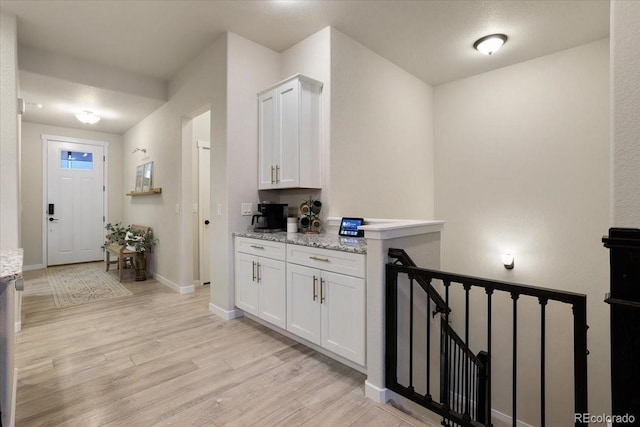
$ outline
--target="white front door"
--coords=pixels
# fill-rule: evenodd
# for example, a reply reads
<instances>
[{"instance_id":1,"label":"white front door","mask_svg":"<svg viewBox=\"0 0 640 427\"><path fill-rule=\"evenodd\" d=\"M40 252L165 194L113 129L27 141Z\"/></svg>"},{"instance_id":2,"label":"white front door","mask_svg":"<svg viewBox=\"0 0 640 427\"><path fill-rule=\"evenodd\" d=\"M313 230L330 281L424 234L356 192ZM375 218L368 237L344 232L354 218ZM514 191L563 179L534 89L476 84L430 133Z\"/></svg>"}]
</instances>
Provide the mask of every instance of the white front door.
<instances>
[{"instance_id":1,"label":"white front door","mask_svg":"<svg viewBox=\"0 0 640 427\"><path fill-rule=\"evenodd\" d=\"M209 141L198 141L198 157L199 167L198 171L199 175L199 204L200 208L199 225L199 255L200 277L200 284L210 284L210 247L211 243L210 222L210 214L211 210L210 201L210 159L211 153Z\"/></svg>"},{"instance_id":2,"label":"white front door","mask_svg":"<svg viewBox=\"0 0 640 427\"><path fill-rule=\"evenodd\" d=\"M102 260L104 256L101 247L104 241L104 146L54 140L48 140L47 149L47 199L45 208L47 237L47 266Z\"/></svg>"}]
</instances>

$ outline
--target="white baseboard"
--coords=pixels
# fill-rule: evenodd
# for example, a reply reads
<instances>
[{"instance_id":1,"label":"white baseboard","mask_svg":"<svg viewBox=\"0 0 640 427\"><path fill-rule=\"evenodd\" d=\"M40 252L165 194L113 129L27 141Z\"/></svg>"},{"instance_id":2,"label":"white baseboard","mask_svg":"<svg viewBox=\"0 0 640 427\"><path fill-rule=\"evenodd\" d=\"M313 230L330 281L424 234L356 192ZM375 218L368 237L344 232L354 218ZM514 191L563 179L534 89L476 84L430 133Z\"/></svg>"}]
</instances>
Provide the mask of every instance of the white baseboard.
<instances>
[{"instance_id":1,"label":"white baseboard","mask_svg":"<svg viewBox=\"0 0 640 427\"><path fill-rule=\"evenodd\" d=\"M36 264L32 265L24 265L22 268L23 271L29 271L38 270L46 268L43 264Z\"/></svg>"},{"instance_id":2,"label":"white baseboard","mask_svg":"<svg viewBox=\"0 0 640 427\"><path fill-rule=\"evenodd\" d=\"M163 276L159 274L155 273L153 276L157 281L175 291L181 294L185 294L194 293L195 289L194 285L187 285L181 286L169 280Z\"/></svg>"},{"instance_id":3,"label":"white baseboard","mask_svg":"<svg viewBox=\"0 0 640 427\"><path fill-rule=\"evenodd\" d=\"M496 409L492 409L492 420L497 420L504 424L504 425L508 425L511 426L512 424L512 417L508 415L498 411ZM516 425L519 427L535 427L531 425L524 422L520 420L517 420Z\"/></svg>"},{"instance_id":4,"label":"white baseboard","mask_svg":"<svg viewBox=\"0 0 640 427\"><path fill-rule=\"evenodd\" d=\"M378 403L385 403L389 401L390 397L387 388L380 388L374 385L367 380L365 380L365 396L374 401Z\"/></svg>"},{"instance_id":5,"label":"white baseboard","mask_svg":"<svg viewBox=\"0 0 640 427\"><path fill-rule=\"evenodd\" d=\"M215 314L225 320L230 320L244 316L244 312L238 309L226 310L212 303L209 303L209 311Z\"/></svg>"},{"instance_id":6,"label":"white baseboard","mask_svg":"<svg viewBox=\"0 0 640 427\"><path fill-rule=\"evenodd\" d=\"M16 321L15 324L15 332L20 332L21 330L21 321Z\"/></svg>"},{"instance_id":7,"label":"white baseboard","mask_svg":"<svg viewBox=\"0 0 640 427\"><path fill-rule=\"evenodd\" d=\"M387 392L387 400L392 400L401 406L435 423L440 417L434 412L432 412L418 404L392 391L385 389ZM512 426L512 417L497 410L492 408L491 418L494 426ZM535 427L518 419L516 423L517 427ZM367 390L369 385L365 381L365 395L374 400L376 398L370 397Z\"/></svg>"}]
</instances>

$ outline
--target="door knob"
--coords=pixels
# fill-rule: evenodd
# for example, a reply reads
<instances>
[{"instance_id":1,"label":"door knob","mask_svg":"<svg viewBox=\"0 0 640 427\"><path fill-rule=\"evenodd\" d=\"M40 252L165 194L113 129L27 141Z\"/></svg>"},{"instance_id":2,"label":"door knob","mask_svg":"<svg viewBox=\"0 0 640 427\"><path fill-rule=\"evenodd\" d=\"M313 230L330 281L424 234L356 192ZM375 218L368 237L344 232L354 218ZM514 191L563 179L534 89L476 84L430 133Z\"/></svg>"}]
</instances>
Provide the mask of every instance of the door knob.
<instances>
[{"instance_id":1,"label":"door knob","mask_svg":"<svg viewBox=\"0 0 640 427\"><path fill-rule=\"evenodd\" d=\"M210 221L209 220L205 220L204 223L205 225L209 225L210 223Z\"/></svg>"},{"instance_id":2,"label":"door knob","mask_svg":"<svg viewBox=\"0 0 640 427\"><path fill-rule=\"evenodd\" d=\"M50 222L58 221L58 219L51 217L49 219Z\"/></svg>"}]
</instances>

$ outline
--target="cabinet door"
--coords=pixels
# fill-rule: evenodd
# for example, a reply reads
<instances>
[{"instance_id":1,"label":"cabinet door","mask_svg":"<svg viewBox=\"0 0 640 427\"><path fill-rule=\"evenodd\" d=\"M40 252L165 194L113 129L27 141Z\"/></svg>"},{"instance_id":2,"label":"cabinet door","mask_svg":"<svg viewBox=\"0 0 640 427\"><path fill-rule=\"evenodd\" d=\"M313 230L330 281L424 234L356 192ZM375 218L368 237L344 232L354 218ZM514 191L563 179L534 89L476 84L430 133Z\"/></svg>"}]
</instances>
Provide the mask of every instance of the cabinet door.
<instances>
[{"instance_id":1,"label":"cabinet door","mask_svg":"<svg viewBox=\"0 0 640 427\"><path fill-rule=\"evenodd\" d=\"M236 253L235 262L235 305L239 308L249 313L259 316L259 291L257 279L257 269L258 257L241 253Z\"/></svg>"},{"instance_id":2,"label":"cabinet door","mask_svg":"<svg viewBox=\"0 0 640 427\"><path fill-rule=\"evenodd\" d=\"M262 95L258 98L259 133L258 137L259 145L259 189L269 189L276 188L276 163L279 156L279 145L277 134L277 104L276 91L273 90Z\"/></svg>"},{"instance_id":3,"label":"cabinet door","mask_svg":"<svg viewBox=\"0 0 640 427\"><path fill-rule=\"evenodd\" d=\"M293 264L287 264L287 330L307 340L316 344L320 344L321 340L320 333L320 310L319 297L320 275L319 271L306 267Z\"/></svg>"},{"instance_id":4,"label":"cabinet door","mask_svg":"<svg viewBox=\"0 0 640 427\"><path fill-rule=\"evenodd\" d=\"M258 285L260 292L259 315L260 318L284 329L286 328L286 283L285 262L264 258L258 258Z\"/></svg>"},{"instance_id":5,"label":"cabinet door","mask_svg":"<svg viewBox=\"0 0 640 427\"><path fill-rule=\"evenodd\" d=\"M321 290L322 303L321 308L322 328L322 347L361 365L365 365L365 283L364 279L322 271Z\"/></svg>"},{"instance_id":6,"label":"cabinet door","mask_svg":"<svg viewBox=\"0 0 640 427\"><path fill-rule=\"evenodd\" d=\"M279 150L276 164L277 188L285 188L298 187L299 183L299 169L300 165L299 152L299 84L298 80L294 80L286 83L276 89L277 102L278 106L278 119L276 135L277 135Z\"/></svg>"}]
</instances>

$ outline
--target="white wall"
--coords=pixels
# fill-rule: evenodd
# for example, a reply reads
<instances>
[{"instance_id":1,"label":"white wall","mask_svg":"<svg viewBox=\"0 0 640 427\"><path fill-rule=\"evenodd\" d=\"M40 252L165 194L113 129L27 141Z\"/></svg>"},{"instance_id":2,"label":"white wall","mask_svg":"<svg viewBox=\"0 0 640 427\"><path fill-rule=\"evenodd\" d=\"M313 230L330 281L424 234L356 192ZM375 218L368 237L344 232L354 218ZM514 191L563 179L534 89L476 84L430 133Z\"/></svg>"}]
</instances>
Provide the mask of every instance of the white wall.
<instances>
[{"instance_id":1,"label":"white wall","mask_svg":"<svg viewBox=\"0 0 640 427\"><path fill-rule=\"evenodd\" d=\"M133 188L135 167L145 161L154 161L154 186L162 187L162 195L127 199L124 209L127 222L152 226L159 243L155 250L156 264L156 276L162 281L177 289L191 286L193 274L193 250L186 256L181 252L182 238L179 230L192 230L183 216L192 216L190 208L192 194L182 198L186 188L182 183L185 176L191 177L191 171L181 171L183 119L200 114L204 105L211 108L211 203L213 208L220 203L221 215L213 215L210 222L213 241L211 248L212 273L211 288L211 303L223 310L232 310L234 305L233 290L233 244L230 233L246 229L250 217L240 217L241 202L258 203L257 182L257 131L256 92L280 79L278 53L231 33L225 33L186 67L169 83L169 102L124 134L124 158L125 188ZM147 154L130 154L135 146L148 148ZM175 204L181 205L181 214L175 214Z\"/></svg>"},{"instance_id":2,"label":"white wall","mask_svg":"<svg viewBox=\"0 0 640 427\"><path fill-rule=\"evenodd\" d=\"M17 78L17 24L15 15L0 11L0 202L0 249L15 249L21 246L20 229L20 172L19 168L20 152L19 119L17 113L17 100L19 88ZM13 340L14 304L19 304L12 287L3 285L0 291L0 339L3 344L0 349L0 405L4 409L2 423L11 424L15 418L15 404L12 410L7 410L15 400L15 393L11 392L14 381L15 371Z\"/></svg>"},{"instance_id":3,"label":"white wall","mask_svg":"<svg viewBox=\"0 0 640 427\"><path fill-rule=\"evenodd\" d=\"M124 203L124 222L151 226L159 241L154 251L154 271L157 278L177 290L192 286L192 282L183 282L183 277L192 277L192 257L182 257L181 215L189 216L185 221L191 220L191 210L182 208L182 123L184 118L191 117L195 111L201 111L204 106L210 106L212 117L212 141L225 138L226 131L226 35L223 35L180 71L169 84L169 101L124 134L123 163L124 188L128 191L135 187L135 171L137 166L148 161L154 161L153 187L162 187L162 195L127 197ZM134 147L147 148L147 153L138 152L132 155ZM181 213L176 213L176 205L180 205Z\"/></svg>"},{"instance_id":4,"label":"white wall","mask_svg":"<svg viewBox=\"0 0 640 427\"><path fill-rule=\"evenodd\" d=\"M123 203L125 190L123 186L122 151L122 136L114 134L59 127L26 122L22 122L22 148L23 152L22 161L22 201L23 205L22 220L22 230L24 254L24 265L32 267L45 266L46 260L42 260L42 248L43 242L42 229L44 209L43 204L43 148L42 135L45 134L104 141L109 143L106 153L109 165L107 186L108 190L108 222L122 222L123 216Z\"/></svg>"},{"instance_id":5,"label":"white wall","mask_svg":"<svg viewBox=\"0 0 640 427\"><path fill-rule=\"evenodd\" d=\"M258 153L257 140L258 127L256 93L279 80L280 70L279 56L276 52L234 34L228 32L228 49L227 112L227 137L226 142L213 141L212 176L213 195L212 202L214 208L218 202L222 204L222 216L213 216L218 221L223 221L226 225L226 233L216 233L215 250L212 268L216 277L220 274L219 278L226 286L213 286L211 290L211 303L224 310L232 310L234 306L234 265L232 231L245 231L250 224L251 216L241 216L241 204L245 202L258 203L257 178ZM224 159L217 156L220 151L226 153L226 165L222 165L217 159ZM220 188L222 183L227 184L224 189ZM222 281L222 273L227 281Z\"/></svg>"},{"instance_id":6,"label":"white wall","mask_svg":"<svg viewBox=\"0 0 640 427\"><path fill-rule=\"evenodd\" d=\"M608 254L599 240L607 231L609 212L609 61L608 39L440 86L435 88L435 148L436 217L446 221L442 237L442 270L588 294L589 351L589 409L591 413L609 413L609 323L607 306L602 301L608 286ZM549 418L568 426L567 413L558 414L557 403L572 405L570 396L562 395L568 388L561 371L558 376L548 375L548 384L555 397L548 402ZM510 353L509 349L502 364L508 367L504 375L506 388L499 392L498 383L494 387L494 408L510 414ZM526 372L521 374L521 392L536 400L537 376L530 379ZM519 410L519 418L536 425L538 408L533 403ZM572 350L550 347L549 360L557 367L566 362L561 356ZM508 271L502 266L500 257L503 252L515 253L515 270ZM523 324L537 325L538 307L522 308L521 319L537 319ZM507 297L500 317L510 319L510 301ZM507 327L503 333L494 335L500 344L509 333ZM522 351L521 360L526 367L527 352ZM564 325L572 327L569 319Z\"/></svg>"},{"instance_id":7,"label":"white wall","mask_svg":"<svg viewBox=\"0 0 640 427\"><path fill-rule=\"evenodd\" d=\"M613 185L612 226L640 228L640 77L640 32L637 27L640 23L640 2L613 0L611 4L612 112Z\"/></svg>"},{"instance_id":8,"label":"white wall","mask_svg":"<svg viewBox=\"0 0 640 427\"><path fill-rule=\"evenodd\" d=\"M19 247L21 243L19 234L20 228L20 209L19 158L20 154L19 135L19 127L17 111L18 86L17 75L17 23L15 15L1 11L0 16L0 201L0 249Z\"/></svg>"},{"instance_id":9,"label":"white wall","mask_svg":"<svg viewBox=\"0 0 640 427\"><path fill-rule=\"evenodd\" d=\"M433 90L430 86L336 30L332 28L331 47L331 183L330 212L332 216L360 216L364 217L432 219L434 214L433 96Z\"/></svg>"},{"instance_id":10,"label":"white wall","mask_svg":"<svg viewBox=\"0 0 640 427\"><path fill-rule=\"evenodd\" d=\"M323 83L321 102L321 158L317 160L321 163L322 179L322 190L299 190L295 189L279 191L279 202L288 204L291 212L298 213L298 208L302 202L310 197L323 202L323 207L321 213L321 218L326 218L330 209L331 193L330 161L331 127L331 37L332 27L326 27L286 50L281 53L280 57L281 63L280 80L284 79L299 73L319 81ZM264 192L269 198L271 192Z\"/></svg>"}]
</instances>

